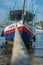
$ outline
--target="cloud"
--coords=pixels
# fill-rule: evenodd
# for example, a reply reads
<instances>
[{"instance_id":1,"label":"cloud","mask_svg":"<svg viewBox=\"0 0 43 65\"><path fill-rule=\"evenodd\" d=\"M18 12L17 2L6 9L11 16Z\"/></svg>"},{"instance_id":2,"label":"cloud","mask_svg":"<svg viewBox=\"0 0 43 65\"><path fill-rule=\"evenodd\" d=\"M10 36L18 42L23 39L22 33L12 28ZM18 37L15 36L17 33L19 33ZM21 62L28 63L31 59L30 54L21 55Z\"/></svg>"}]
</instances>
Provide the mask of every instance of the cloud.
<instances>
[{"instance_id":1,"label":"cloud","mask_svg":"<svg viewBox=\"0 0 43 65\"><path fill-rule=\"evenodd\" d=\"M8 11L11 7L11 9L15 8L20 9L24 6L23 5L24 0L18 0L20 1L16 0L5 0L3 1L4 9L5 7ZM16 1L16 5L15 3Z\"/></svg>"},{"instance_id":2,"label":"cloud","mask_svg":"<svg viewBox=\"0 0 43 65\"><path fill-rule=\"evenodd\" d=\"M14 4L16 0L0 0L0 24L1 24L5 23L6 15L6 13L8 13L11 7L12 9L15 5ZM20 7L20 3L22 5L23 1L23 0L22 1L22 3L20 0L18 4L18 0L17 1L16 7L17 5L19 9ZM21 7L22 7L22 6L21 6Z\"/></svg>"},{"instance_id":3,"label":"cloud","mask_svg":"<svg viewBox=\"0 0 43 65\"><path fill-rule=\"evenodd\" d=\"M24 7L23 6L24 0L0 0L0 24L2 20L2 24L3 23L6 17L6 12L9 13L7 12L11 9L9 8L13 9L15 6L16 9L20 9ZM38 0L33 0L34 9L34 13L36 10L36 19L38 22L39 18L41 20L42 19L43 21L43 9L39 3L38 5ZM31 0L26 0L26 5L28 12L29 10L32 11L32 7L31 4L32 4ZM17 4L16 5L14 4L16 1ZM35 5L34 6L34 4L35 4ZM40 18L39 17L40 15Z\"/></svg>"},{"instance_id":4,"label":"cloud","mask_svg":"<svg viewBox=\"0 0 43 65\"><path fill-rule=\"evenodd\" d=\"M35 14L35 20L36 22L41 21L43 21L43 9L39 4L35 4L34 6Z\"/></svg>"},{"instance_id":5,"label":"cloud","mask_svg":"<svg viewBox=\"0 0 43 65\"><path fill-rule=\"evenodd\" d=\"M13 6L14 4L14 2L8 1L4 3L4 5L9 6Z\"/></svg>"},{"instance_id":6,"label":"cloud","mask_svg":"<svg viewBox=\"0 0 43 65\"><path fill-rule=\"evenodd\" d=\"M2 24L6 22L4 21L6 18L6 13L8 12L2 9L0 9L0 24Z\"/></svg>"},{"instance_id":7,"label":"cloud","mask_svg":"<svg viewBox=\"0 0 43 65\"><path fill-rule=\"evenodd\" d=\"M6 10L0 8L0 12L6 12Z\"/></svg>"}]
</instances>

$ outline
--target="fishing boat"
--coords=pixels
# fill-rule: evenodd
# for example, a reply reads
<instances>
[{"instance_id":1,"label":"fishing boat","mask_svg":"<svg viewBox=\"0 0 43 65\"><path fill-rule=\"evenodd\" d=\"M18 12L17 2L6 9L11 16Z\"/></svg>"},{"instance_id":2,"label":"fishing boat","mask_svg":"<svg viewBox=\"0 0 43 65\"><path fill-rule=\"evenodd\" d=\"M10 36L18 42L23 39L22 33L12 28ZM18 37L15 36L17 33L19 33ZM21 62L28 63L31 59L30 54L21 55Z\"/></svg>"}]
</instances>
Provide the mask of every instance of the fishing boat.
<instances>
[{"instance_id":1,"label":"fishing boat","mask_svg":"<svg viewBox=\"0 0 43 65\"><path fill-rule=\"evenodd\" d=\"M26 0L24 0L24 3L23 10L16 10L10 11L9 16L11 17L9 17L11 21L12 21L14 22L9 24L11 25L6 26L4 29L4 33L3 33L8 44L9 41L12 42L14 41L15 33L16 27L17 27L22 39L23 40L25 44L27 44L31 43L35 41L35 36L33 28L31 25L33 21L34 16L35 15L31 13L26 11L25 4Z\"/></svg>"}]
</instances>

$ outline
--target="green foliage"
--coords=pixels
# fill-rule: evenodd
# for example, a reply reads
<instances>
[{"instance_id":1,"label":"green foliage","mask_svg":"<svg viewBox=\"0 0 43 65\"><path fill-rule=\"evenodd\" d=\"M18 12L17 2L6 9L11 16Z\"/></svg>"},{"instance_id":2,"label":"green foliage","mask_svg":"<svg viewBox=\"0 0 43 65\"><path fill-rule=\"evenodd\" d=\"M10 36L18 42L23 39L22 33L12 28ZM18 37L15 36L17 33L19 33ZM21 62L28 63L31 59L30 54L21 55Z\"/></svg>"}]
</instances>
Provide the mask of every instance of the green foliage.
<instances>
[{"instance_id":1,"label":"green foliage","mask_svg":"<svg viewBox=\"0 0 43 65\"><path fill-rule=\"evenodd\" d=\"M41 21L39 22L34 23L37 25L43 25L43 21Z\"/></svg>"}]
</instances>

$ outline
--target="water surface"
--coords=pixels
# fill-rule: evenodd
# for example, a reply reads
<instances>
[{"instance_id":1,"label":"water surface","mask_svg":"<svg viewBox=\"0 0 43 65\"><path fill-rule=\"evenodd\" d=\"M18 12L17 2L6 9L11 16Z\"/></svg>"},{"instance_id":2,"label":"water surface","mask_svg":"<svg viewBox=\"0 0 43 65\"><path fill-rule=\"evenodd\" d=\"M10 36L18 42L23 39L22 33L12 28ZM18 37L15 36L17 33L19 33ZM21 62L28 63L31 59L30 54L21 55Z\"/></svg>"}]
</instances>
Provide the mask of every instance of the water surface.
<instances>
[{"instance_id":1,"label":"water surface","mask_svg":"<svg viewBox=\"0 0 43 65\"><path fill-rule=\"evenodd\" d=\"M43 31L42 33L38 32L35 32L36 36L36 42L34 42L35 48L34 49L34 53L32 54L31 52L30 57L32 64L33 65L43 65Z\"/></svg>"}]
</instances>

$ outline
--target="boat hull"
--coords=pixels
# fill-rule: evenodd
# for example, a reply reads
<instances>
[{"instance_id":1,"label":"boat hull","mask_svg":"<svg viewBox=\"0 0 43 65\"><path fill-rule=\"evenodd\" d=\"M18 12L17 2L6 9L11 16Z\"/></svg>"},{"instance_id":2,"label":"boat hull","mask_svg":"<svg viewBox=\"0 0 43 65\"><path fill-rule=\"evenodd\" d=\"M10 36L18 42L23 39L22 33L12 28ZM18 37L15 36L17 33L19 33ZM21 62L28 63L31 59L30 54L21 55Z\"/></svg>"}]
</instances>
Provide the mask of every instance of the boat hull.
<instances>
[{"instance_id":1,"label":"boat hull","mask_svg":"<svg viewBox=\"0 0 43 65\"><path fill-rule=\"evenodd\" d=\"M14 23L7 26L4 30L4 35L7 42L10 41L14 41L14 39L16 31L16 27L17 27L20 35L24 42L25 44L26 42L26 44L30 42L30 43L34 41L35 41L35 39L34 30L33 30L31 25L29 25L26 21L23 25L23 21L22 20L17 23Z\"/></svg>"},{"instance_id":2,"label":"boat hull","mask_svg":"<svg viewBox=\"0 0 43 65\"><path fill-rule=\"evenodd\" d=\"M18 27L18 32L19 30L20 35L25 43L27 43L32 42L33 38L33 33L32 33L24 27L23 26L19 26L21 27ZM12 39L12 42L15 36L16 31L15 33L16 28L13 28L15 29L5 32L4 31L4 35L6 40L10 40L11 41Z\"/></svg>"}]
</instances>

